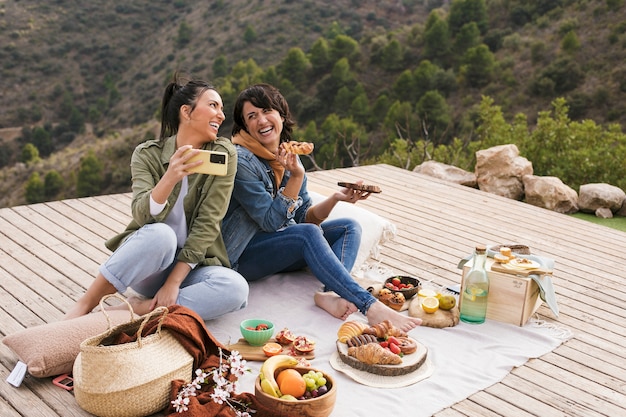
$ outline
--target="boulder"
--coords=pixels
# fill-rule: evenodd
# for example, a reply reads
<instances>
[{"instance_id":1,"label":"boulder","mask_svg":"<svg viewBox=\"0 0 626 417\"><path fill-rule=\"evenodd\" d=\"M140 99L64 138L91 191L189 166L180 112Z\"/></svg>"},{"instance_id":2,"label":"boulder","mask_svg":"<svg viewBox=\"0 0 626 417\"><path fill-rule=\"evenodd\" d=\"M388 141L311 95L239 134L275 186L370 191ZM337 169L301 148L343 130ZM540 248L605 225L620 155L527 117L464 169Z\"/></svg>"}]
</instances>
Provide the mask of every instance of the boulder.
<instances>
[{"instance_id":1,"label":"boulder","mask_svg":"<svg viewBox=\"0 0 626 417\"><path fill-rule=\"evenodd\" d=\"M475 174L454 166L431 160L424 162L413 169L413 171L419 173L458 184L474 188L477 188L477 183Z\"/></svg>"},{"instance_id":2,"label":"boulder","mask_svg":"<svg viewBox=\"0 0 626 417\"><path fill-rule=\"evenodd\" d=\"M591 183L589 184L581 185L579 191L578 205L581 211L589 213L596 213L597 209L602 208L607 208L613 213L618 212L622 207L626 198L626 193L618 187L604 183Z\"/></svg>"},{"instance_id":3,"label":"boulder","mask_svg":"<svg viewBox=\"0 0 626 417\"><path fill-rule=\"evenodd\" d=\"M544 177L532 175L524 175L522 179L525 193L525 202L535 206L545 208L560 213L567 214L571 214L578 211L578 196L575 190L564 184L558 177Z\"/></svg>"},{"instance_id":4,"label":"boulder","mask_svg":"<svg viewBox=\"0 0 626 417\"><path fill-rule=\"evenodd\" d=\"M519 151L516 145L511 144L494 147L476 152L476 166L475 171L478 187L480 190L517 200L522 200L524 196L524 190L522 178L525 175L532 175L533 171L532 164L525 158L519 156Z\"/></svg>"},{"instance_id":5,"label":"boulder","mask_svg":"<svg viewBox=\"0 0 626 417\"><path fill-rule=\"evenodd\" d=\"M595 212L595 216L599 218L606 219L608 219L613 218L613 214L611 210L605 207L599 207Z\"/></svg>"},{"instance_id":6,"label":"boulder","mask_svg":"<svg viewBox=\"0 0 626 417\"><path fill-rule=\"evenodd\" d=\"M615 217L616 216L626 217L626 198L622 204L621 208L615 213Z\"/></svg>"}]
</instances>

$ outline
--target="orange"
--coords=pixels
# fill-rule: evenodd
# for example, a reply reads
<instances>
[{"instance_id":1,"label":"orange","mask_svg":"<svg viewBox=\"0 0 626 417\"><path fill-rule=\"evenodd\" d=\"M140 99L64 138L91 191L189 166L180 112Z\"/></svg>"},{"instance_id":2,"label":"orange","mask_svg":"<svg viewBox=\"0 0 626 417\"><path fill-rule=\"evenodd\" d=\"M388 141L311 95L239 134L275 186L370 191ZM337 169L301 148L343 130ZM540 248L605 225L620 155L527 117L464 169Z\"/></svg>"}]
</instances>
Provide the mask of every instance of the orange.
<instances>
[{"instance_id":1,"label":"orange","mask_svg":"<svg viewBox=\"0 0 626 417\"><path fill-rule=\"evenodd\" d=\"M263 351L265 355L269 357L274 356L281 353L282 351L282 346L277 343L269 342L271 343L266 343L263 347Z\"/></svg>"},{"instance_id":2,"label":"orange","mask_svg":"<svg viewBox=\"0 0 626 417\"><path fill-rule=\"evenodd\" d=\"M306 390L306 383L304 379L300 373L297 370L290 368L280 371L276 378L276 382L277 382L280 390L283 395L291 395L297 398L303 396Z\"/></svg>"}]
</instances>

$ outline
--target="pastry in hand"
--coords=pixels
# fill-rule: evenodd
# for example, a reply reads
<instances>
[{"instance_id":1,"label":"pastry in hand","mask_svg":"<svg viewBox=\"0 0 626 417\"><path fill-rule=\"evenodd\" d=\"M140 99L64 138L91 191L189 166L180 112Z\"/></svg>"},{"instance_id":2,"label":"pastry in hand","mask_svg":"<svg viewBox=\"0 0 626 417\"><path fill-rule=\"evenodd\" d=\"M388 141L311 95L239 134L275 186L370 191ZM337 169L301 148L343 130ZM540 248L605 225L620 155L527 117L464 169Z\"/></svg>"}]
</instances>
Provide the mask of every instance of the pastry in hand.
<instances>
[{"instance_id":1,"label":"pastry in hand","mask_svg":"<svg viewBox=\"0 0 626 417\"><path fill-rule=\"evenodd\" d=\"M384 348L377 343L370 343L356 347L348 347L348 355L364 363L372 365L374 364L385 365L397 365L402 363L401 357Z\"/></svg>"},{"instance_id":2,"label":"pastry in hand","mask_svg":"<svg viewBox=\"0 0 626 417\"><path fill-rule=\"evenodd\" d=\"M307 155L312 153L314 148L314 144L309 142L287 141L289 142L284 142L279 145L287 152L299 155Z\"/></svg>"}]
</instances>

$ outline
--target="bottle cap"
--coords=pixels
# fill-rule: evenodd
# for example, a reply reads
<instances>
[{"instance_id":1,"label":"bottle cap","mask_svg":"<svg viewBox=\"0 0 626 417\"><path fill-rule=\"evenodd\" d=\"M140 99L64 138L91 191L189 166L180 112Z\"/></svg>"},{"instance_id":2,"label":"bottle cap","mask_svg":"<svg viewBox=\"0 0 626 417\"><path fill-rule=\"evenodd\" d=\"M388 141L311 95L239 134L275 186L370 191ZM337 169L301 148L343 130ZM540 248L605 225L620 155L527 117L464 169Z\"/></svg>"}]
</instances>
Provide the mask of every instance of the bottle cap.
<instances>
[{"instance_id":1,"label":"bottle cap","mask_svg":"<svg viewBox=\"0 0 626 417\"><path fill-rule=\"evenodd\" d=\"M485 253L486 251L486 246L481 244L477 244L475 247L477 253Z\"/></svg>"}]
</instances>

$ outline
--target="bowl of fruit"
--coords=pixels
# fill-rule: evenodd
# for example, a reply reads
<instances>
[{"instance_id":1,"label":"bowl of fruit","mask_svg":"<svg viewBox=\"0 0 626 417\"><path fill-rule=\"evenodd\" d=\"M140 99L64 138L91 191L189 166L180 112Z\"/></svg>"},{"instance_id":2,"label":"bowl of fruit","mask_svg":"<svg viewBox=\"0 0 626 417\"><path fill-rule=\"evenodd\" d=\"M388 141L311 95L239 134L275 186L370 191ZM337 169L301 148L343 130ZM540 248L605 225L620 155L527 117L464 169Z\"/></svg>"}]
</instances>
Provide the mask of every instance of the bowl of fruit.
<instances>
[{"instance_id":1,"label":"bowl of fruit","mask_svg":"<svg viewBox=\"0 0 626 417\"><path fill-rule=\"evenodd\" d=\"M420 280L416 278L408 276L394 276L387 279L384 284L384 287L390 290L390 291L400 293L404 295L405 301L410 299L417 294L421 286Z\"/></svg>"},{"instance_id":2,"label":"bowl of fruit","mask_svg":"<svg viewBox=\"0 0 626 417\"><path fill-rule=\"evenodd\" d=\"M274 327L273 323L267 320L259 319L248 319L240 322L240 331L245 340L252 346L262 346L271 338L274 332Z\"/></svg>"},{"instance_id":3,"label":"bowl of fruit","mask_svg":"<svg viewBox=\"0 0 626 417\"><path fill-rule=\"evenodd\" d=\"M296 359L288 355L277 355L270 358L265 361L255 382L255 395L260 403L273 410L275 416L297 415L307 417L328 417L334 409L337 390L333 378L323 371L308 367L302 367Z\"/></svg>"}]
</instances>

